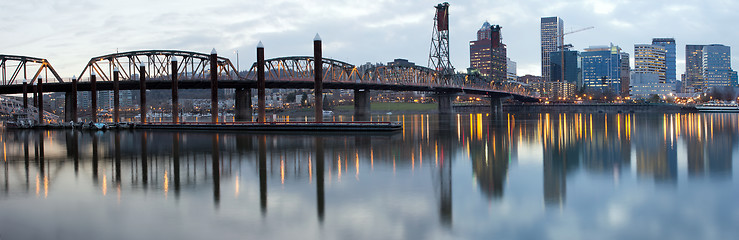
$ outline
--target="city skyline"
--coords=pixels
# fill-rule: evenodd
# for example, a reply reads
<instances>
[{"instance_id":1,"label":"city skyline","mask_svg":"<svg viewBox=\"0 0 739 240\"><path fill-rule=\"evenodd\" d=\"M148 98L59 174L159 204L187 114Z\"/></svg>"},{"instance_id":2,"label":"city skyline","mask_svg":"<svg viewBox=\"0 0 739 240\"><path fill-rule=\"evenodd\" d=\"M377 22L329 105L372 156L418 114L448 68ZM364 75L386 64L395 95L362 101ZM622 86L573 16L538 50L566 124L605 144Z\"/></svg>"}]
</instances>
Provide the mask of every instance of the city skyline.
<instances>
[{"instance_id":1,"label":"city skyline","mask_svg":"<svg viewBox=\"0 0 739 240\"><path fill-rule=\"evenodd\" d=\"M47 58L65 79L79 73L91 57L112 53L148 49L174 49L203 52L216 48L221 56L235 60L238 50L240 70L247 70L255 60L255 46L260 39L265 43L267 57L310 55L311 41L317 31L324 39L325 56L358 65L368 62L387 62L397 58L404 58L414 62L427 63L435 5L440 1L403 2L389 1L374 2L312 1L220 2L204 5L200 2L184 1L175 6L168 3L135 1L123 3L103 2L75 2L45 1L29 2L12 0L0 4L0 19L6 24L0 30L6 38L0 39L0 53ZM450 49L452 63L459 71L469 66L469 41L475 38L475 32L484 21L499 25L506 29L502 42L508 46L508 56L518 63L518 75L540 75L540 17L557 16L566 21L564 32L594 25L595 29L567 36L564 42L573 44L575 49L583 49L593 45L607 45L631 46L664 37L676 38L677 46L677 76L685 71L685 44L719 44L734 46L739 33L723 31L722 24L734 20L733 13L739 10L739 4L733 2L711 1L700 3L685 1L666 3L642 3L650 6L636 9L630 6L631 2L582 1L549 3L545 9L541 1L490 3L481 1L463 2L450 1ZM732 68L737 69L739 61L733 60ZM625 52L633 54L633 49L626 48Z\"/></svg>"}]
</instances>

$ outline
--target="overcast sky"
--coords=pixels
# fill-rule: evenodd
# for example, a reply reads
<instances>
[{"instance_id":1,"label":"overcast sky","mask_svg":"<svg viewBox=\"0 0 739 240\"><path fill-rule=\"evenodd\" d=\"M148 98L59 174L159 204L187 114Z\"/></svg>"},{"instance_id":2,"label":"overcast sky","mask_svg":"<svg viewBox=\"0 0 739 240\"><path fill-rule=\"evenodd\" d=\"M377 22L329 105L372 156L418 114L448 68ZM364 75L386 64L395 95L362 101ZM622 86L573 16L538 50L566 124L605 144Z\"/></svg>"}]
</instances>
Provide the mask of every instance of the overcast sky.
<instances>
[{"instance_id":1,"label":"overcast sky","mask_svg":"<svg viewBox=\"0 0 739 240\"><path fill-rule=\"evenodd\" d=\"M0 8L0 54L22 55L47 58L65 79L81 72L89 58L116 52L152 49L174 49L208 53L213 48L236 64L235 50L239 52L240 69L247 69L255 60L255 47L260 39L264 42L267 58L302 55L312 55L312 38L319 32L324 42L324 56L358 65L368 62L388 62L396 58L404 58L423 66L427 65L433 24L434 8L441 1L413 0L213 0L209 1L195 0L164 1L156 0L1 0ZM579 50L592 45L618 45L633 56L634 43L650 43L653 37L674 37L677 42L677 79L684 70L684 44L706 44L717 43L738 47L739 32L735 27L739 19L739 4L734 0L647 0L642 1L626 0L536 0L514 1L490 0L450 1L450 51L453 66L459 71L469 67L469 44L484 21L502 26L503 40L508 47L508 56L518 63L518 75L532 74L540 76L540 18L544 16L563 17L566 31L592 26L594 29L569 35L565 40ZM738 59L733 53L732 64L736 70Z\"/></svg>"}]
</instances>

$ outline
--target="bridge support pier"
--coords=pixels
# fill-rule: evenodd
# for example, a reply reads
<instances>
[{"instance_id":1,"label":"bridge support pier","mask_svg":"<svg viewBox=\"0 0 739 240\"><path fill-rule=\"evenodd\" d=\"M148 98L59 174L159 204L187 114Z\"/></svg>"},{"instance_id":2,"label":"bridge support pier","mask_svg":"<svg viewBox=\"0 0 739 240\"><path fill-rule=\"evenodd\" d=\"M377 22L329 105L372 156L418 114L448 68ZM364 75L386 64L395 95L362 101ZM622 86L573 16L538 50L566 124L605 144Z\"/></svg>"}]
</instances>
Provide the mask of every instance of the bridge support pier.
<instances>
[{"instance_id":1,"label":"bridge support pier","mask_svg":"<svg viewBox=\"0 0 739 240\"><path fill-rule=\"evenodd\" d=\"M120 98L119 79L120 77L119 70L116 66L113 71L114 84L114 88L113 92L114 96L114 105L113 122L115 123L119 123L120 119Z\"/></svg>"},{"instance_id":2,"label":"bridge support pier","mask_svg":"<svg viewBox=\"0 0 739 240\"><path fill-rule=\"evenodd\" d=\"M90 92L91 98L91 119L92 123L97 122L97 96L96 79L96 75L94 71L91 72L90 81L90 88L91 94Z\"/></svg>"},{"instance_id":3,"label":"bridge support pier","mask_svg":"<svg viewBox=\"0 0 739 240\"><path fill-rule=\"evenodd\" d=\"M218 61L216 49L212 49L210 57L210 74L211 96L211 123L217 123L219 119L218 114L219 111L218 106Z\"/></svg>"},{"instance_id":4,"label":"bridge support pier","mask_svg":"<svg viewBox=\"0 0 739 240\"><path fill-rule=\"evenodd\" d=\"M44 123L43 106L43 93L42 82L42 78L38 78L38 83L37 87L38 95L38 118L39 124L43 124Z\"/></svg>"},{"instance_id":5,"label":"bridge support pier","mask_svg":"<svg viewBox=\"0 0 739 240\"><path fill-rule=\"evenodd\" d=\"M27 93L28 91L27 84L28 86L27 81L25 78L23 81L23 105L24 111L27 111L28 107L28 98Z\"/></svg>"},{"instance_id":6,"label":"bridge support pier","mask_svg":"<svg viewBox=\"0 0 739 240\"><path fill-rule=\"evenodd\" d=\"M354 89L354 111L355 119L361 121L365 121L369 120L370 110L371 109L370 102L370 89Z\"/></svg>"},{"instance_id":7,"label":"bridge support pier","mask_svg":"<svg viewBox=\"0 0 739 240\"><path fill-rule=\"evenodd\" d=\"M171 98L172 114L172 123L179 123L179 113L180 115L179 106L178 89L179 85L178 78L178 65L176 57L172 56L171 61L171 67L172 89Z\"/></svg>"},{"instance_id":8,"label":"bridge support pier","mask_svg":"<svg viewBox=\"0 0 739 240\"><path fill-rule=\"evenodd\" d=\"M503 111L503 107L502 103L504 99L503 98L495 97L491 97L491 113L502 113Z\"/></svg>"},{"instance_id":9,"label":"bridge support pier","mask_svg":"<svg viewBox=\"0 0 739 240\"><path fill-rule=\"evenodd\" d=\"M264 47L261 41L260 41L257 47L257 83L258 89L257 87L258 97L258 115L257 122L263 123L266 119L265 104L265 88L266 84L265 79L265 68L264 51Z\"/></svg>"},{"instance_id":10,"label":"bridge support pier","mask_svg":"<svg viewBox=\"0 0 739 240\"><path fill-rule=\"evenodd\" d=\"M323 87L322 82L323 72L322 49L322 41L319 35L317 33L314 39L314 81L315 107L315 122L323 122Z\"/></svg>"},{"instance_id":11,"label":"bridge support pier","mask_svg":"<svg viewBox=\"0 0 739 240\"><path fill-rule=\"evenodd\" d=\"M252 121L252 114L251 89L247 88L236 88L235 93L235 117L237 122Z\"/></svg>"},{"instance_id":12,"label":"bridge support pier","mask_svg":"<svg viewBox=\"0 0 739 240\"><path fill-rule=\"evenodd\" d=\"M76 103L77 105L76 96L76 92L75 92L70 91L65 93L65 99L64 118L65 122L76 121Z\"/></svg>"},{"instance_id":13,"label":"bridge support pier","mask_svg":"<svg viewBox=\"0 0 739 240\"><path fill-rule=\"evenodd\" d=\"M69 119L66 119L66 121L72 121L77 122L78 120L78 116L77 109L78 111L77 99L77 95L78 91L77 86L78 81L76 77L72 77L72 89L71 91L66 93L65 97L68 98L67 102L65 104L65 114L69 114L67 115Z\"/></svg>"},{"instance_id":14,"label":"bridge support pier","mask_svg":"<svg viewBox=\"0 0 739 240\"><path fill-rule=\"evenodd\" d=\"M139 67L139 73L140 81L139 85L140 103L140 122L142 123L146 123L147 121L147 113L146 92L146 85L145 78L146 80L145 71L146 66L142 63Z\"/></svg>"},{"instance_id":15,"label":"bridge support pier","mask_svg":"<svg viewBox=\"0 0 739 240\"><path fill-rule=\"evenodd\" d=\"M449 114L453 113L452 103L454 96L454 94L448 93L438 93L440 94L436 95L436 99L438 103L438 109L439 113L444 114Z\"/></svg>"}]
</instances>

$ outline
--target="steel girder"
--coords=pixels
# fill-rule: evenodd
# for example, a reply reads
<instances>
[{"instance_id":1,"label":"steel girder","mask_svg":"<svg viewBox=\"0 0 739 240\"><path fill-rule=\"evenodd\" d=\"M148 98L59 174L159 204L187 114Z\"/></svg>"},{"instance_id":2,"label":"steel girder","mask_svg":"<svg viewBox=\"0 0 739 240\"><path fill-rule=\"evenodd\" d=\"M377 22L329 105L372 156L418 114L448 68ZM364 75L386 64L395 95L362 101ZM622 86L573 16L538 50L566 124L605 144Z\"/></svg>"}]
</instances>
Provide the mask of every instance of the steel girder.
<instances>
[{"instance_id":1,"label":"steel girder","mask_svg":"<svg viewBox=\"0 0 739 240\"><path fill-rule=\"evenodd\" d=\"M146 78L153 80L161 80L170 79L173 73L172 72L171 62L174 57L177 61L177 70L178 78L182 80L207 80L210 74L210 54L199 53L187 51L165 50L142 50L110 54L91 58L86 66L79 75L81 79L86 74L95 73L100 81L111 81L114 68L118 67L120 76L122 80L131 79L135 79L138 74L138 70L141 65L146 66ZM218 57L218 73L219 77L224 77L228 79L239 79L240 77L236 69L228 58Z\"/></svg>"},{"instance_id":2,"label":"steel girder","mask_svg":"<svg viewBox=\"0 0 739 240\"><path fill-rule=\"evenodd\" d=\"M63 82L60 76L46 59L25 56L5 55L0 54L0 67L2 84L6 85L22 83L21 77L24 79L28 79L31 84L42 74L42 71L46 71L45 74L48 82L48 71L50 71L55 79L59 82ZM29 80L27 70L30 65L33 75ZM13 69L11 73L7 71L9 67Z\"/></svg>"},{"instance_id":3,"label":"steel girder","mask_svg":"<svg viewBox=\"0 0 739 240\"><path fill-rule=\"evenodd\" d=\"M265 79L268 81L314 81L314 58L311 56L292 56L290 57L285 57L269 59L265 60ZM361 77L356 66L348 63L328 58L323 58L323 82L354 82L359 81ZM247 74L245 79L252 80L256 80L257 76L257 64L254 63Z\"/></svg>"},{"instance_id":4,"label":"steel girder","mask_svg":"<svg viewBox=\"0 0 739 240\"><path fill-rule=\"evenodd\" d=\"M362 75L362 82L398 84L421 86L447 86L450 84L442 78L440 78L438 72L426 67L416 66L377 66L379 67L370 68L365 70Z\"/></svg>"}]
</instances>

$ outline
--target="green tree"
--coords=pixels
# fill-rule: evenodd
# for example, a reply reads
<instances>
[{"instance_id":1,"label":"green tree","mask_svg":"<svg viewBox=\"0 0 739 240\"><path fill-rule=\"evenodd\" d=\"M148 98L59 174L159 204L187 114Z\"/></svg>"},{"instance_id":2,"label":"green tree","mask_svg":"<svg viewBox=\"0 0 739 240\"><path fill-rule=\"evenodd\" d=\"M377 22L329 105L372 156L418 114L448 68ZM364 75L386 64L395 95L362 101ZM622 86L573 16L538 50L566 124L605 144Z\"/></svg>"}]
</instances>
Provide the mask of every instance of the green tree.
<instances>
[{"instance_id":1,"label":"green tree","mask_svg":"<svg viewBox=\"0 0 739 240\"><path fill-rule=\"evenodd\" d=\"M660 98L657 94L653 94L651 95L647 98L647 102L652 103L658 103L660 102Z\"/></svg>"},{"instance_id":2,"label":"green tree","mask_svg":"<svg viewBox=\"0 0 739 240\"><path fill-rule=\"evenodd\" d=\"M286 97L285 101L291 103L295 102L296 100L296 95L297 95L294 91L293 93L289 93Z\"/></svg>"},{"instance_id":3,"label":"green tree","mask_svg":"<svg viewBox=\"0 0 739 240\"><path fill-rule=\"evenodd\" d=\"M301 101L301 105L305 105L304 106L307 104L308 94L305 92L302 93Z\"/></svg>"}]
</instances>

